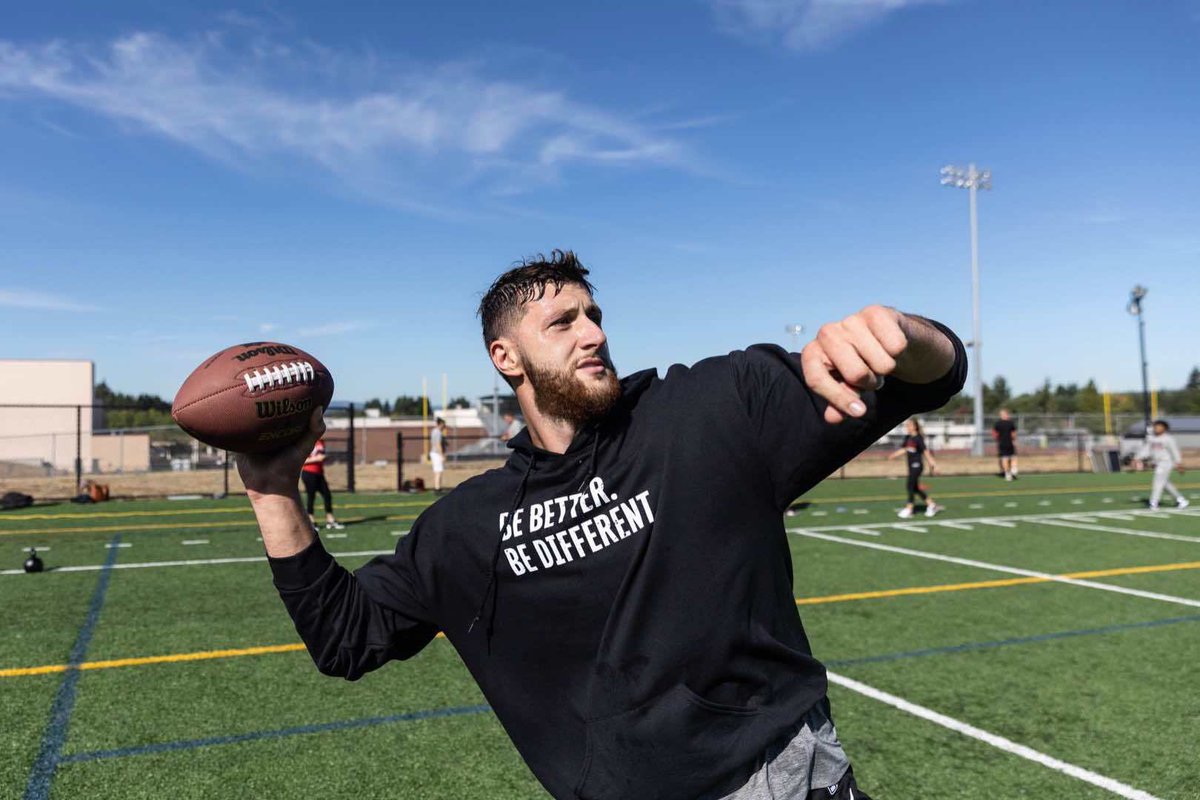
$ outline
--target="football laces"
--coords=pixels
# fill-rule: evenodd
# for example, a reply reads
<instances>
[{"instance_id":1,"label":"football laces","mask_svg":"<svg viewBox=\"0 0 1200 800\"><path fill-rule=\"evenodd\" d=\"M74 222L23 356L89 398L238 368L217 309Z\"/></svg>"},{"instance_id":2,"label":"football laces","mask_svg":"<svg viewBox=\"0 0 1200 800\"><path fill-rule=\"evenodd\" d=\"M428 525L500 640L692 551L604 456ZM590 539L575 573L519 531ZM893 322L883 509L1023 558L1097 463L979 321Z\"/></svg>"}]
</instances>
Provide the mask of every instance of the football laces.
<instances>
[{"instance_id":1,"label":"football laces","mask_svg":"<svg viewBox=\"0 0 1200 800\"><path fill-rule=\"evenodd\" d=\"M311 383L315 378L315 369L310 362L302 361L277 364L260 370L256 369L243 375L248 391L252 393L302 383Z\"/></svg>"}]
</instances>

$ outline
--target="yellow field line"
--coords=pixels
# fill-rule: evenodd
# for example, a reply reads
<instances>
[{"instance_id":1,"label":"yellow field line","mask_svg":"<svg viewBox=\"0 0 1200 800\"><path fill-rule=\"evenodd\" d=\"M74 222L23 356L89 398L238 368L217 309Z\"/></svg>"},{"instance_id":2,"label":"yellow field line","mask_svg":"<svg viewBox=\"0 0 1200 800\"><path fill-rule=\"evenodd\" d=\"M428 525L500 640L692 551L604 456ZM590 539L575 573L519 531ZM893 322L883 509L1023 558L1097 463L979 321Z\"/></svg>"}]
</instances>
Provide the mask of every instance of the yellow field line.
<instances>
[{"instance_id":1,"label":"yellow field line","mask_svg":"<svg viewBox=\"0 0 1200 800\"><path fill-rule=\"evenodd\" d=\"M79 670L93 670L251 656L278 653L296 652L305 648L302 642L235 649L228 649L87 662L79 666ZM1051 577L1021 577L977 582L924 586L796 599L796 605L810 605L914 595L1004 587L1051 582ZM1080 579L1196 569L1200 569L1200 561L1066 573L1055 577ZM0 669L0 678L22 677L65 672L68 666L59 664L34 667ZM444 638L444 633L438 633L437 638Z\"/></svg>"},{"instance_id":2,"label":"yellow field line","mask_svg":"<svg viewBox=\"0 0 1200 800\"><path fill-rule=\"evenodd\" d=\"M1025 577L964 583L924 586L796 599L796 605L807 605L937 593L1002 587L1051 582L1054 578L1083 579L1161 572L1200 569L1200 561L1190 562L1065 573L1052 577Z\"/></svg>"},{"instance_id":3,"label":"yellow field line","mask_svg":"<svg viewBox=\"0 0 1200 800\"><path fill-rule=\"evenodd\" d=\"M176 663L302 651L306 648L302 642L288 644L259 646L246 648L216 650L87 662L79 666L79 670L97 670L167 663ZM27 668L0 669L0 678L21 677L65 672L69 667L61 664ZM444 634L439 632L436 638L444 638Z\"/></svg>"},{"instance_id":4,"label":"yellow field line","mask_svg":"<svg viewBox=\"0 0 1200 800\"><path fill-rule=\"evenodd\" d=\"M187 509L148 511L90 512L69 512L17 515L8 517L6 521L14 522L26 520L81 519L177 516L238 513L243 514L252 514L252 509L247 506L237 508ZM362 508L401 508L418 506L425 507L431 504L426 502L399 502L395 503L339 503L339 508L351 509Z\"/></svg>"},{"instance_id":5,"label":"yellow field line","mask_svg":"<svg viewBox=\"0 0 1200 800\"><path fill-rule=\"evenodd\" d=\"M255 520L234 521L172 523L132 525L93 526L12 530L0 531L0 536L35 535L44 535L64 533L107 532L120 532L146 530L154 530L169 531L179 529L198 529L224 527L257 527ZM383 521L414 521L417 516L395 515L383 516ZM349 518L342 521L352 523L364 521L366 518Z\"/></svg>"}]
</instances>

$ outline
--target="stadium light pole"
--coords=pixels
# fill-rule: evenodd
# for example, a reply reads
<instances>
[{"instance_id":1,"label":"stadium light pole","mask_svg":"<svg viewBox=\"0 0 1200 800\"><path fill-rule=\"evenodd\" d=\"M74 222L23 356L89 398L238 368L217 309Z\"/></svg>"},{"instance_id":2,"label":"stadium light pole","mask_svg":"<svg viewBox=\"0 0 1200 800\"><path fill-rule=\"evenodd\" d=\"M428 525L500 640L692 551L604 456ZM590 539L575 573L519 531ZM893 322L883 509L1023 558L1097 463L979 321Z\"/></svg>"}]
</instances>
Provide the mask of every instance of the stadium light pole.
<instances>
[{"instance_id":1,"label":"stadium light pole","mask_svg":"<svg viewBox=\"0 0 1200 800\"><path fill-rule=\"evenodd\" d=\"M795 348L794 352L799 353L800 351L800 339L801 335L804 331L804 326L801 324L790 324L784 327L785 332L792 335L795 343Z\"/></svg>"},{"instance_id":2,"label":"stadium light pole","mask_svg":"<svg viewBox=\"0 0 1200 800\"><path fill-rule=\"evenodd\" d=\"M991 189L991 170L978 170L972 162L966 169L948 164L941 169L941 185L968 189L969 195L972 273L973 340L972 340L974 376L974 426L975 432L972 445L972 455L983 456L983 383L981 363L980 278L978 255L978 236L976 192L980 189Z\"/></svg>"},{"instance_id":3,"label":"stadium light pole","mask_svg":"<svg viewBox=\"0 0 1200 800\"><path fill-rule=\"evenodd\" d=\"M1142 382L1143 390L1143 406L1145 431L1148 436L1151 425L1151 416L1148 383L1148 367L1145 344L1143 308L1142 303L1148 291L1144 286L1136 285L1131 291L1127 311L1138 319Z\"/></svg>"}]
</instances>

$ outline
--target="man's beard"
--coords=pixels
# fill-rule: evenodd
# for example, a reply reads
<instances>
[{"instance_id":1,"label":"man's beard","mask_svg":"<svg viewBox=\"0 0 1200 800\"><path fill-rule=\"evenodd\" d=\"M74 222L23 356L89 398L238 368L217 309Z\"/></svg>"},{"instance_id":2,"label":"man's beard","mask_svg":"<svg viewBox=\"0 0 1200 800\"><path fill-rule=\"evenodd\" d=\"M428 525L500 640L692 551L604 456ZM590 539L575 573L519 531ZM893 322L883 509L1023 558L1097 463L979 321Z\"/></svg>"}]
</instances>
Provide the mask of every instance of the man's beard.
<instances>
[{"instance_id":1,"label":"man's beard","mask_svg":"<svg viewBox=\"0 0 1200 800\"><path fill-rule=\"evenodd\" d=\"M538 408L546 416L581 426L603 417L615 404L621 393L620 383L611 365L604 359L607 368L602 377L580 378L574 368L557 369L530 362L526 365L526 374L534 391Z\"/></svg>"}]
</instances>

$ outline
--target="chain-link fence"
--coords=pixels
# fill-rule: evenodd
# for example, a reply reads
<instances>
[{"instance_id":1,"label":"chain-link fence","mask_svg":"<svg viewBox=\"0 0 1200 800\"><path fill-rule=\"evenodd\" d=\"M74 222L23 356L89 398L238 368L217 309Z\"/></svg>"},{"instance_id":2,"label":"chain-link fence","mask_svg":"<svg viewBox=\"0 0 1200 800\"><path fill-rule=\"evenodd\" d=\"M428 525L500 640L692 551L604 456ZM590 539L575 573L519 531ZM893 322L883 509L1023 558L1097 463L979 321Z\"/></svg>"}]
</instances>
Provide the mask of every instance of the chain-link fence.
<instances>
[{"instance_id":1,"label":"chain-link fence","mask_svg":"<svg viewBox=\"0 0 1200 800\"><path fill-rule=\"evenodd\" d=\"M19 491L43 499L71 498L85 491L89 482L105 485L111 497L220 495L242 491L232 455L200 443L173 424L163 424L161 411L153 424L127 424L146 420L145 409L94 405L0 406L0 492ZM433 419L383 417L349 403L333 404L326 416L326 476L334 491L393 491L431 481L432 471L428 456ZM1123 468L1141 446L1143 422L1141 415L1063 414L1015 414L1017 455L1020 472L1082 472ZM450 416L445 442L447 487L501 463L509 453L498 434L505 424L485 413ZM985 419L982 457L972 455L976 434L970 417L922 418L924 436L938 463L940 474L980 474L998 471L997 446L990 432L995 418ZM887 458L903 441L903 427L898 427L837 473L841 477L893 475L903 471L902 465ZM1200 460L1200 430L1173 430L1188 464Z\"/></svg>"}]
</instances>

